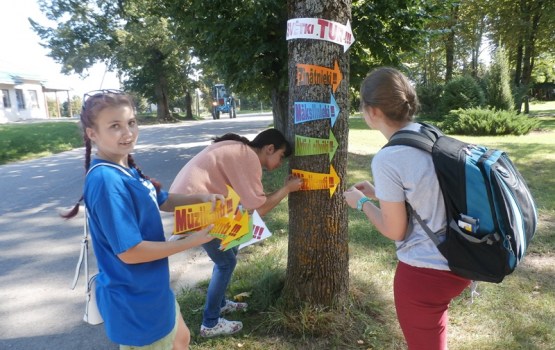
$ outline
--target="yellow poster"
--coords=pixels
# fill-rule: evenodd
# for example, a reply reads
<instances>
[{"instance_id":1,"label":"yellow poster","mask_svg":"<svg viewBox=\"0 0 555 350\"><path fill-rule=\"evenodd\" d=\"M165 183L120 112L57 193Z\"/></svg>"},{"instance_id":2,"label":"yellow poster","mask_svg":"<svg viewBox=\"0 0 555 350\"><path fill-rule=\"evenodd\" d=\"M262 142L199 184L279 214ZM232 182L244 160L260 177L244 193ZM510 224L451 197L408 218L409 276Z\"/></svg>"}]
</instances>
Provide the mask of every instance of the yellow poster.
<instances>
[{"instance_id":1,"label":"yellow poster","mask_svg":"<svg viewBox=\"0 0 555 350\"><path fill-rule=\"evenodd\" d=\"M200 229L216 222L219 218L229 217L233 218L238 207L240 199L236 192L229 186L227 186L228 194L224 203L217 202L215 210L212 212L212 203L203 203L180 206L175 208L174 215L174 229L173 234L176 235Z\"/></svg>"}]
</instances>

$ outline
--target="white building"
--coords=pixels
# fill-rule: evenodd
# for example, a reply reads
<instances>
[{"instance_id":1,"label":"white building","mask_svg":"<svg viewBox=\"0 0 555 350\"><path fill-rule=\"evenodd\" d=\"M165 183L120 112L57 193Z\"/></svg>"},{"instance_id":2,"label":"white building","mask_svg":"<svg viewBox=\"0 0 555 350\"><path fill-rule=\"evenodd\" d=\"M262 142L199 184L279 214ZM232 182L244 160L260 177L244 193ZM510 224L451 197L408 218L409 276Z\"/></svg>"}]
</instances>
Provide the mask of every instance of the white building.
<instances>
[{"instance_id":1,"label":"white building","mask_svg":"<svg viewBox=\"0 0 555 350\"><path fill-rule=\"evenodd\" d=\"M32 119L47 119L53 117L61 117L61 103L70 100L68 88L62 88L51 86L39 77L34 75L0 71L0 123L4 123ZM54 93L57 112L55 115L50 115L47 104L47 98ZM58 92L65 92L66 98L61 102L58 97Z\"/></svg>"}]
</instances>

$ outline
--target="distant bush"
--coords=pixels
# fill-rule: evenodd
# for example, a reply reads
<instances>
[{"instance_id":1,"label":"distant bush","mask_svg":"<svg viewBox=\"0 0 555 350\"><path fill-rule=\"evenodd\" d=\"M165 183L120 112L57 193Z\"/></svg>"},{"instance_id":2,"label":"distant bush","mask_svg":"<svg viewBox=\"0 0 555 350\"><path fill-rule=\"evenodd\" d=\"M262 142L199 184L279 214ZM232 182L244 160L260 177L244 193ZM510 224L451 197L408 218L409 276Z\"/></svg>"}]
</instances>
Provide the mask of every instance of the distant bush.
<instances>
[{"instance_id":1,"label":"distant bush","mask_svg":"<svg viewBox=\"0 0 555 350\"><path fill-rule=\"evenodd\" d=\"M524 135L539 127L539 121L526 115L518 114L514 111L502 111L490 109L470 108L472 109L459 109L451 111L446 117L441 124L443 131L450 134L467 135L479 136L488 135Z\"/></svg>"},{"instance_id":2,"label":"distant bush","mask_svg":"<svg viewBox=\"0 0 555 350\"><path fill-rule=\"evenodd\" d=\"M443 90L443 86L438 84L428 84L424 85L418 85L416 88L417 94L420 104L420 114L429 118L433 119L438 117L438 113L439 103Z\"/></svg>"},{"instance_id":3,"label":"distant bush","mask_svg":"<svg viewBox=\"0 0 555 350\"><path fill-rule=\"evenodd\" d=\"M439 112L442 115L447 115L451 110L473 108L483 106L485 99L483 91L475 79L469 76L462 76L452 80L446 84L443 94L440 101Z\"/></svg>"}]
</instances>

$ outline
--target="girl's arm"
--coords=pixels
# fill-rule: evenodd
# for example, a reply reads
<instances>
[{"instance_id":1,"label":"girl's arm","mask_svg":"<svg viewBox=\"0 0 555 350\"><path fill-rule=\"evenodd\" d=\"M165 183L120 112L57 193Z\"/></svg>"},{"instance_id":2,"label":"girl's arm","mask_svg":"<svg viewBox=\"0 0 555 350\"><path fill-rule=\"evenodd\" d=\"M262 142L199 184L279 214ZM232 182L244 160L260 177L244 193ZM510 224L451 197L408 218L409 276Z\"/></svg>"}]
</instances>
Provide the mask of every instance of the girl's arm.
<instances>
[{"instance_id":1,"label":"girl's arm","mask_svg":"<svg viewBox=\"0 0 555 350\"><path fill-rule=\"evenodd\" d=\"M151 241L143 241L135 246L120 254L118 256L122 261L128 264L135 264L154 261L168 257L172 255L208 242L215 238L207 233L213 228L213 224L209 226L199 231L193 232L186 237L180 240L174 241L155 242Z\"/></svg>"},{"instance_id":2,"label":"girl's arm","mask_svg":"<svg viewBox=\"0 0 555 350\"><path fill-rule=\"evenodd\" d=\"M260 216L264 216L266 214L281 202L289 193L297 191L302 187L303 181L301 178L289 175L286 180L284 185L276 191L266 195L266 200L262 206L256 208L256 210Z\"/></svg>"},{"instance_id":3,"label":"girl's arm","mask_svg":"<svg viewBox=\"0 0 555 350\"><path fill-rule=\"evenodd\" d=\"M379 201L380 204L379 208L371 202L366 202L363 206L363 211L369 220L383 236L396 241L404 240L408 224L405 202L391 202Z\"/></svg>"},{"instance_id":4,"label":"girl's arm","mask_svg":"<svg viewBox=\"0 0 555 350\"><path fill-rule=\"evenodd\" d=\"M405 236L408 225L408 221L405 202L388 202L380 200L380 207L369 201L365 202L362 207L362 210L366 215L369 220L383 236L396 241L403 240ZM360 190L353 186L352 188L344 192L344 196L347 203L351 208L356 208L360 198L364 197L364 195Z\"/></svg>"},{"instance_id":5,"label":"girl's arm","mask_svg":"<svg viewBox=\"0 0 555 350\"><path fill-rule=\"evenodd\" d=\"M225 200L224 196L219 194L195 194L189 195L174 193L168 193L168 199L159 207L163 211L170 212L174 211L176 206L210 202L212 203L212 210L214 210L218 200L223 203Z\"/></svg>"}]
</instances>

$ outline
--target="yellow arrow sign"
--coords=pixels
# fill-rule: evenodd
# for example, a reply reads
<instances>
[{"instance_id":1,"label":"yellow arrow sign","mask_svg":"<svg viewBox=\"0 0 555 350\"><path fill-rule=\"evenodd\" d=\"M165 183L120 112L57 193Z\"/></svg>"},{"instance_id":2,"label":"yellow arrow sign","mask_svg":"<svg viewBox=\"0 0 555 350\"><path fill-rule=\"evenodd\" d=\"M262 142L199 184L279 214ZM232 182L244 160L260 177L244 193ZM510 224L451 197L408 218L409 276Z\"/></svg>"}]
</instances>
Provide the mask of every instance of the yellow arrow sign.
<instances>
[{"instance_id":1,"label":"yellow arrow sign","mask_svg":"<svg viewBox=\"0 0 555 350\"><path fill-rule=\"evenodd\" d=\"M334 93L335 93L343 77L337 61L337 59L334 64L334 69L322 66L313 65L305 64L297 64L297 86L306 85L332 85L332 89Z\"/></svg>"},{"instance_id":2,"label":"yellow arrow sign","mask_svg":"<svg viewBox=\"0 0 555 350\"><path fill-rule=\"evenodd\" d=\"M303 179L303 184L300 190L318 190L329 189L330 193L330 197L332 196L340 182L340 179L337 174L333 166L334 165L330 165L330 174L322 173L317 173L300 170L296 169L292 169L292 175L299 177Z\"/></svg>"},{"instance_id":3,"label":"yellow arrow sign","mask_svg":"<svg viewBox=\"0 0 555 350\"><path fill-rule=\"evenodd\" d=\"M227 244L234 240L238 239L250 232L249 221L249 215L247 211L243 213L239 212L231 222L230 220L230 225L225 225L230 228L228 228L220 231L216 225L213 230L212 228L211 234L215 233L218 234L223 234L225 237L222 239L221 246L225 248Z\"/></svg>"}]
</instances>

